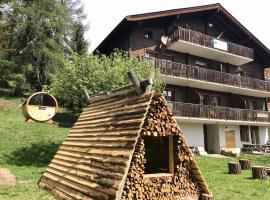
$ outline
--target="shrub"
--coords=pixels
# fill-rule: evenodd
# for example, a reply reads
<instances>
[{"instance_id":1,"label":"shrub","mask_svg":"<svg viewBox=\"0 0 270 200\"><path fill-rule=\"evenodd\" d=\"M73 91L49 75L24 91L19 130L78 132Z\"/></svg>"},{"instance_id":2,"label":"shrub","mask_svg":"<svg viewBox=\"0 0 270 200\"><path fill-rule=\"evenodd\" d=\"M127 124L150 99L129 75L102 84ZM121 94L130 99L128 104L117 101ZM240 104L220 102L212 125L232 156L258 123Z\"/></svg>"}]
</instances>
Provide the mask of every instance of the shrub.
<instances>
[{"instance_id":1,"label":"shrub","mask_svg":"<svg viewBox=\"0 0 270 200\"><path fill-rule=\"evenodd\" d=\"M65 67L54 75L52 84L48 88L50 93L56 96L61 104L75 113L79 113L85 105L85 102L83 88L86 87L90 95L94 95L104 91L108 91L125 85L130 84L127 73L130 69L133 69L140 80L146 79L150 71L153 70L153 66L150 61L144 60L139 58L129 59L126 53L118 51L114 51L110 56L89 54L79 55L74 55L71 63L70 63ZM163 86L159 79L159 73L156 73L156 77L155 86L156 90L161 90Z\"/></svg>"}]
</instances>

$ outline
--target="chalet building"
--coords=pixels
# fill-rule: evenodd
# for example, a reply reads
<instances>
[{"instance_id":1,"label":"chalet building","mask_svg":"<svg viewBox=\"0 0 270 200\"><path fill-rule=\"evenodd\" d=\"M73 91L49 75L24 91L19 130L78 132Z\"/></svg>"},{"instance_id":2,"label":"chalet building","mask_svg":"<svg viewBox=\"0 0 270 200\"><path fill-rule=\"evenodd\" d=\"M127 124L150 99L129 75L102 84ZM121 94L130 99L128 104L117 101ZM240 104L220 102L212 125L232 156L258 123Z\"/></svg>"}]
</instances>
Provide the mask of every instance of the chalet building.
<instances>
[{"instance_id":1,"label":"chalet building","mask_svg":"<svg viewBox=\"0 0 270 200\"><path fill-rule=\"evenodd\" d=\"M270 95L270 84L264 77L264 69L270 65L270 50L251 33L225 9L219 4L212 4L203 6L194 7L127 16L121 21L96 49L101 53L108 54L116 48L128 51L130 58L139 57L151 59L155 67L159 68L162 74L162 79L166 84L165 94L171 108L176 116L177 121L182 128L189 146L198 148L201 153L218 153L223 149L231 150L235 153L239 153L243 144L265 144L268 139L268 127L270 123L270 117L267 106L267 99Z\"/></svg>"}]
</instances>

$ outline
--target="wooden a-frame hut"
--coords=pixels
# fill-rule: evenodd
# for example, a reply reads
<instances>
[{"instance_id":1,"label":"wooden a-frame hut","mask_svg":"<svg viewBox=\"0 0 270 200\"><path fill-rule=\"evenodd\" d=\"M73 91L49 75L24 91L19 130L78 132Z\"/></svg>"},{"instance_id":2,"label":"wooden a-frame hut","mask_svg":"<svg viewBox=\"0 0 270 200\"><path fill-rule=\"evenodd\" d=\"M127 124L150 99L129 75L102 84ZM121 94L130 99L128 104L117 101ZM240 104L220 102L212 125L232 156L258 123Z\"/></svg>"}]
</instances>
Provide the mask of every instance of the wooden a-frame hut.
<instances>
[{"instance_id":1,"label":"wooden a-frame hut","mask_svg":"<svg viewBox=\"0 0 270 200\"><path fill-rule=\"evenodd\" d=\"M56 196L64 199L105 200L120 199L124 200L129 199L164 199L176 200L187 199L213 199L192 154L185 141L182 133L163 95L150 92L152 80L138 82L134 74L130 73L133 84L129 86L96 96L89 99L90 104L83 112L52 160L39 182L39 186L50 191Z\"/></svg>"}]
</instances>

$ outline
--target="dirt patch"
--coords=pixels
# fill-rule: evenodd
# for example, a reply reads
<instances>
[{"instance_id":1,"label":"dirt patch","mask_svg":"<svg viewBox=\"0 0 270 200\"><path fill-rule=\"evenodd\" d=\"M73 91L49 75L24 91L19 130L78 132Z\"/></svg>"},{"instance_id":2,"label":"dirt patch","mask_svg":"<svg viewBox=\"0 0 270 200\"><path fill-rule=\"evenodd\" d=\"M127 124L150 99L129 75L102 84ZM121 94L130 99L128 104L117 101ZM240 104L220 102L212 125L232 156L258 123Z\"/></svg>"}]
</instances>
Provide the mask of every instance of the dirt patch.
<instances>
[{"instance_id":1,"label":"dirt patch","mask_svg":"<svg viewBox=\"0 0 270 200\"><path fill-rule=\"evenodd\" d=\"M4 168L0 168L0 185L16 185L16 180L15 176L11 173L9 169Z\"/></svg>"},{"instance_id":2,"label":"dirt patch","mask_svg":"<svg viewBox=\"0 0 270 200\"><path fill-rule=\"evenodd\" d=\"M4 109L11 108L12 104L10 101L2 100L0 100L0 109Z\"/></svg>"}]
</instances>

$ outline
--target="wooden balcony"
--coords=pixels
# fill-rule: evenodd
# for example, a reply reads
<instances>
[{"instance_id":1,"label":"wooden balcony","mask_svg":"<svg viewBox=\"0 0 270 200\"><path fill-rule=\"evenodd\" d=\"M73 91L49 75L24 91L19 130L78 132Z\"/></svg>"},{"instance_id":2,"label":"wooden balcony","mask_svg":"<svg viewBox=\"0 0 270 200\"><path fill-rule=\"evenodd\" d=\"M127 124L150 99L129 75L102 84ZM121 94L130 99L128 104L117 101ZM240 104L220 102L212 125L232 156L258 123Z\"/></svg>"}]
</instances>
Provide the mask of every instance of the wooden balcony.
<instances>
[{"instance_id":1,"label":"wooden balcony","mask_svg":"<svg viewBox=\"0 0 270 200\"><path fill-rule=\"evenodd\" d=\"M185 53L190 53L190 54L210 59L217 60L221 62L228 63L239 66L247 63L253 61L254 57L254 50L250 48L216 38L202 33L179 27L170 34L168 40L168 49Z\"/></svg>"},{"instance_id":2,"label":"wooden balcony","mask_svg":"<svg viewBox=\"0 0 270 200\"><path fill-rule=\"evenodd\" d=\"M176 117L185 118L187 118L192 123L191 119L204 119L209 122L214 121L222 123L235 122L237 125L240 121L241 122L249 124L257 124L255 123L264 124L270 124L270 112L266 111L253 110L233 108L227 107L223 107L207 105L196 104L177 102L168 102L168 103Z\"/></svg>"},{"instance_id":3,"label":"wooden balcony","mask_svg":"<svg viewBox=\"0 0 270 200\"><path fill-rule=\"evenodd\" d=\"M156 68L160 69L164 82L170 84L176 85L187 86L204 89L232 93L250 96L260 97L265 98L270 97L270 81L266 81L237 75L203 68L169 61L157 59L154 60Z\"/></svg>"}]
</instances>

